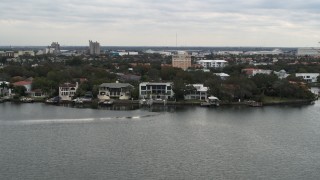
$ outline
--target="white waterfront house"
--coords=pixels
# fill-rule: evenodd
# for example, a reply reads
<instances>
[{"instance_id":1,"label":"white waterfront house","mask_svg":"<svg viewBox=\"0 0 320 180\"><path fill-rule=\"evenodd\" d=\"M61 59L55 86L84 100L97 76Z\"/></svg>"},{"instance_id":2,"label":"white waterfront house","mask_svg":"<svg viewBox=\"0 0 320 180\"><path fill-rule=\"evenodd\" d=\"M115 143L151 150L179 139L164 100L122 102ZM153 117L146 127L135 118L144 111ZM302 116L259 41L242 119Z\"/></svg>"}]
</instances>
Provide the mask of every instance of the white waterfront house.
<instances>
[{"instance_id":1,"label":"white waterfront house","mask_svg":"<svg viewBox=\"0 0 320 180\"><path fill-rule=\"evenodd\" d=\"M310 83L312 83L317 82L317 78L320 74L318 73L296 73L296 77L300 77L304 79L306 81Z\"/></svg>"},{"instance_id":2,"label":"white waterfront house","mask_svg":"<svg viewBox=\"0 0 320 180\"><path fill-rule=\"evenodd\" d=\"M206 87L202 84L192 84L187 86L191 87L189 86L194 87L189 91L188 91L186 95L184 97L185 100L207 100L207 95L208 87Z\"/></svg>"},{"instance_id":3,"label":"white waterfront house","mask_svg":"<svg viewBox=\"0 0 320 180\"><path fill-rule=\"evenodd\" d=\"M172 91L173 83L171 82L143 82L139 84L139 98L144 99L169 99L173 98L174 94L173 89Z\"/></svg>"},{"instance_id":4,"label":"white waterfront house","mask_svg":"<svg viewBox=\"0 0 320 180\"><path fill-rule=\"evenodd\" d=\"M75 94L78 88L78 82L75 83L77 84L67 83L61 84L59 87L59 95L62 101L71 101Z\"/></svg>"},{"instance_id":5,"label":"white waterfront house","mask_svg":"<svg viewBox=\"0 0 320 180\"><path fill-rule=\"evenodd\" d=\"M227 61L223 60L200 60L196 62L201 65L205 68L207 69L208 68L222 68L226 66L227 65Z\"/></svg>"},{"instance_id":6,"label":"white waterfront house","mask_svg":"<svg viewBox=\"0 0 320 180\"><path fill-rule=\"evenodd\" d=\"M98 99L101 100L107 100L114 99L127 100L131 98L131 91L133 88L133 86L131 84L127 83L121 83L115 82L117 83L104 83L99 86L99 90Z\"/></svg>"}]
</instances>

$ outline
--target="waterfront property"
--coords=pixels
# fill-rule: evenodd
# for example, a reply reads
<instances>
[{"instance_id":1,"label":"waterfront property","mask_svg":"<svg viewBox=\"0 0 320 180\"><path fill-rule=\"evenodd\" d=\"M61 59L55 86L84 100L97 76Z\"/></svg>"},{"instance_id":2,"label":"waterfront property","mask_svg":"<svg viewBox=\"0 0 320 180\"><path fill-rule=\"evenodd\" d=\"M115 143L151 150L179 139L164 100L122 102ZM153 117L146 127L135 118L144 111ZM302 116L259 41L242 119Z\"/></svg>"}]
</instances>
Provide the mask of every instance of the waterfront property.
<instances>
[{"instance_id":1,"label":"waterfront property","mask_svg":"<svg viewBox=\"0 0 320 180\"><path fill-rule=\"evenodd\" d=\"M30 93L32 89L32 81L26 80L24 81L20 81L13 83L13 86L17 87L15 86L21 86L25 87L26 91L26 93Z\"/></svg>"},{"instance_id":2,"label":"waterfront property","mask_svg":"<svg viewBox=\"0 0 320 180\"><path fill-rule=\"evenodd\" d=\"M71 101L75 94L78 88L78 82L75 83L77 84L67 83L61 84L59 87L59 92L60 100L65 101Z\"/></svg>"},{"instance_id":3,"label":"waterfront property","mask_svg":"<svg viewBox=\"0 0 320 180\"><path fill-rule=\"evenodd\" d=\"M174 95L174 93L172 89L173 85L173 83L171 82L143 82L139 84L139 98L144 99L164 99L162 100L168 99L172 99Z\"/></svg>"},{"instance_id":4,"label":"waterfront property","mask_svg":"<svg viewBox=\"0 0 320 180\"><path fill-rule=\"evenodd\" d=\"M127 83L121 83L115 82L117 83L104 83L99 86L99 90L98 99L101 100L106 100L115 99L126 100L131 98L131 92L133 88L133 87L131 84Z\"/></svg>"},{"instance_id":5,"label":"waterfront property","mask_svg":"<svg viewBox=\"0 0 320 180\"><path fill-rule=\"evenodd\" d=\"M193 85L188 85L189 88L186 89L190 89L187 92L187 93L184 97L185 100L205 100L207 99L207 95L208 87L206 87L202 84L191 84Z\"/></svg>"},{"instance_id":6,"label":"waterfront property","mask_svg":"<svg viewBox=\"0 0 320 180\"><path fill-rule=\"evenodd\" d=\"M40 89L37 89L30 91L29 95L34 98L43 98L47 97L47 94Z\"/></svg>"},{"instance_id":7,"label":"waterfront property","mask_svg":"<svg viewBox=\"0 0 320 180\"><path fill-rule=\"evenodd\" d=\"M201 65L203 66L201 67L208 68L222 68L226 66L227 65L227 61L223 60L200 60L196 62Z\"/></svg>"},{"instance_id":8,"label":"waterfront property","mask_svg":"<svg viewBox=\"0 0 320 180\"><path fill-rule=\"evenodd\" d=\"M318 73L296 73L296 77L300 77L304 79L306 81L310 83L312 83L317 82L317 78L320 74Z\"/></svg>"}]
</instances>

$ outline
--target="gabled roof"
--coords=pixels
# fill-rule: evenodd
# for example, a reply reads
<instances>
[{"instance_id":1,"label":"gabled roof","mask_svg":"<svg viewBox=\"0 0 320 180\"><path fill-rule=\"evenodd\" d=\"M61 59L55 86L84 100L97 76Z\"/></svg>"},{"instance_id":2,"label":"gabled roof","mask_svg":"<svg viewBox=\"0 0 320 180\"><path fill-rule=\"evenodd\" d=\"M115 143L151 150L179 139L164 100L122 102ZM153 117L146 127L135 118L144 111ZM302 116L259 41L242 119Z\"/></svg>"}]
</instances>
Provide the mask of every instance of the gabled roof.
<instances>
[{"instance_id":1,"label":"gabled roof","mask_svg":"<svg viewBox=\"0 0 320 180\"><path fill-rule=\"evenodd\" d=\"M30 85L33 83L30 81L19 81L12 84L15 86L21 86Z\"/></svg>"},{"instance_id":2,"label":"gabled roof","mask_svg":"<svg viewBox=\"0 0 320 180\"><path fill-rule=\"evenodd\" d=\"M194 86L192 87L197 88L195 89L199 92L207 92L208 91L208 87L206 87L202 84L192 84L190 85L190 84L186 86Z\"/></svg>"},{"instance_id":3,"label":"gabled roof","mask_svg":"<svg viewBox=\"0 0 320 180\"><path fill-rule=\"evenodd\" d=\"M104 83L99 86L100 87L115 88L122 88L129 87L133 87L131 84L127 83Z\"/></svg>"},{"instance_id":4,"label":"gabled roof","mask_svg":"<svg viewBox=\"0 0 320 180\"><path fill-rule=\"evenodd\" d=\"M197 62L208 62L208 63L212 62L216 62L227 63L227 61L225 60L200 60Z\"/></svg>"},{"instance_id":5,"label":"gabled roof","mask_svg":"<svg viewBox=\"0 0 320 180\"><path fill-rule=\"evenodd\" d=\"M216 75L222 77L228 77L231 76L225 73L213 73Z\"/></svg>"},{"instance_id":6,"label":"gabled roof","mask_svg":"<svg viewBox=\"0 0 320 180\"><path fill-rule=\"evenodd\" d=\"M76 84L66 83L59 85L60 88L65 88L74 87L78 86Z\"/></svg>"},{"instance_id":7,"label":"gabled roof","mask_svg":"<svg viewBox=\"0 0 320 180\"><path fill-rule=\"evenodd\" d=\"M140 85L166 85L170 84L170 85L174 83L172 82L141 82Z\"/></svg>"},{"instance_id":8,"label":"gabled roof","mask_svg":"<svg viewBox=\"0 0 320 180\"><path fill-rule=\"evenodd\" d=\"M40 89L34 89L36 90L32 90L31 92L38 93L42 93L44 92Z\"/></svg>"}]
</instances>

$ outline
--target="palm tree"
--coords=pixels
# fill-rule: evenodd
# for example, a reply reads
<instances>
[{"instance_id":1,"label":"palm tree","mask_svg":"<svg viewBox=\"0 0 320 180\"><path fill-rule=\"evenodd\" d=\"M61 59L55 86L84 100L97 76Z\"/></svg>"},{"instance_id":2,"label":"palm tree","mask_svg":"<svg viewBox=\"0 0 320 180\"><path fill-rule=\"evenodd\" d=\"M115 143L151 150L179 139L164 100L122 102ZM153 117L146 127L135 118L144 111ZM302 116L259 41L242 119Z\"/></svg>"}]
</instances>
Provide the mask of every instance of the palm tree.
<instances>
[{"instance_id":1,"label":"palm tree","mask_svg":"<svg viewBox=\"0 0 320 180\"><path fill-rule=\"evenodd\" d=\"M4 95L4 89L7 89L8 87L8 85L4 82L3 81L0 85L0 94L1 96Z\"/></svg>"}]
</instances>

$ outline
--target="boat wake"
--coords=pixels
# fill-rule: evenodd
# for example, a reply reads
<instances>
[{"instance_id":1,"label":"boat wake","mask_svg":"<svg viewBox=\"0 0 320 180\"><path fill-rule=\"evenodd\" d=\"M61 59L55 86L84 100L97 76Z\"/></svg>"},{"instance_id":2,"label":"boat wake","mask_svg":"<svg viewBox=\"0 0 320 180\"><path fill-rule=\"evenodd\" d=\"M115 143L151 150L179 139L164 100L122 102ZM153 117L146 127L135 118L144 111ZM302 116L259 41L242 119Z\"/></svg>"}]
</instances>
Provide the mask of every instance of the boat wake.
<instances>
[{"instance_id":1,"label":"boat wake","mask_svg":"<svg viewBox=\"0 0 320 180\"><path fill-rule=\"evenodd\" d=\"M79 123L98 122L110 121L119 120L127 120L131 119L133 120L137 120L150 117L156 116L159 114L154 114L150 115L134 116L110 117L106 117L94 118L83 118L57 119L50 119L24 120L0 120L0 124L10 125L21 124L41 124L60 123Z\"/></svg>"}]
</instances>

